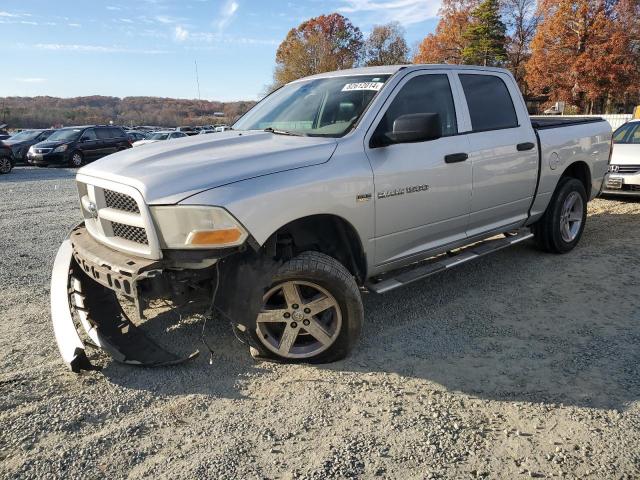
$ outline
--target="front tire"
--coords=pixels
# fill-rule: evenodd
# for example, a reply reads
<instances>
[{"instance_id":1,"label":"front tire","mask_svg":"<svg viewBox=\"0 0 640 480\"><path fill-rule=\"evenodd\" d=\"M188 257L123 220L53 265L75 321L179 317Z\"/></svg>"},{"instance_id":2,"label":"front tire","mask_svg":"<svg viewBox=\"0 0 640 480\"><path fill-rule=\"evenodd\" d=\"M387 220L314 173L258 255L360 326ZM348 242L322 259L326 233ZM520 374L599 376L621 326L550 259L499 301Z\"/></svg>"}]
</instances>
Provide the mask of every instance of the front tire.
<instances>
[{"instance_id":1,"label":"front tire","mask_svg":"<svg viewBox=\"0 0 640 480\"><path fill-rule=\"evenodd\" d=\"M8 174L12 171L13 165L9 157L0 157L0 174Z\"/></svg>"},{"instance_id":2,"label":"front tire","mask_svg":"<svg viewBox=\"0 0 640 480\"><path fill-rule=\"evenodd\" d=\"M72 154L70 160L69 158L69 163L70 167L77 168L81 167L83 163L83 157L81 153L76 151Z\"/></svg>"},{"instance_id":3,"label":"front tire","mask_svg":"<svg viewBox=\"0 0 640 480\"><path fill-rule=\"evenodd\" d=\"M561 179L543 217L534 225L533 231L538 245L542 250L553 253L566 253L572 250L578 243L585 228L587 213L587 195L583 183L575 178L566 177Z\"/></svg>"},{"instance_id":4,"label":"front tire","mask_svg":"<svg viewBox=\"0 0 640 480\"><path fill-rule=\"evenodd\" d=\"M318 252L308 251L301 254L284 264L278 271L263 298L263 307L255 321L249 328L260 358L290 363L329 363L346 357L353 347L360 334L363 318L363 308L360 293L354 278L344 266L332 257Z\"/></svg>"}]
</instances>

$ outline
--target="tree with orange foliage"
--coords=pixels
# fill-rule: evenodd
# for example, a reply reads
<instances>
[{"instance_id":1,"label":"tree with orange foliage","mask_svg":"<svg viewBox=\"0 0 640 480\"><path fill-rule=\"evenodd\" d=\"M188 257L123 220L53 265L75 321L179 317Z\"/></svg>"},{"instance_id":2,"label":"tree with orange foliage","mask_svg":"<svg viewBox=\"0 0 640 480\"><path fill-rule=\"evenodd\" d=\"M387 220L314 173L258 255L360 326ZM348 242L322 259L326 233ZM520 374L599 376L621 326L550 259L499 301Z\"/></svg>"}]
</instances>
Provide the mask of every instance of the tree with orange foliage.
<instances>
[{"instance_id":1,"label":"tree with orange foliage","mask_svg":"<svg viewBox=\"0 0 640 480\"><path fill-rule=\"evenodd\" d=\"M479 0L444 0L439 12L440 18L435 33L427 35L418 47L418 51L413 59L414 63L441 63L460 64L463 60L463 51L468 45L468 41L464 36L471 23L471 12L479 5Z\"/></svg>"},{"instance_id":2,"label":"tree with orange foliage","mask_svg":"<svg viewBox=\"0 0 640 480\"><path fill-rule=\"evenodd\" d=\"M539 12L542 19L531 45L531 57L526 66L528 85L534 93L548 96L551 101L565 101L576 106L581 113L601 112L612 109L615 103L624 102L624 96L629 93L629 89L637 91L640 74L638 67L638 31L637 1L617 0L539 0Z\"/></svg>"},{"instance_id":3,"label":"tree with orange foliage","mask_svg":"<svg viewBox=\"0 0 640 480\"><path fill-rule=\"evenodd\" d=\"M274 76L276 87L305 76L352 67L359 59L363 45L362 34L359 28L355 27L348 19L337 13L333 13L309 19L290 31L284 40L279 46L276 55L276 66Z\"/></svg>"}]
</instances>

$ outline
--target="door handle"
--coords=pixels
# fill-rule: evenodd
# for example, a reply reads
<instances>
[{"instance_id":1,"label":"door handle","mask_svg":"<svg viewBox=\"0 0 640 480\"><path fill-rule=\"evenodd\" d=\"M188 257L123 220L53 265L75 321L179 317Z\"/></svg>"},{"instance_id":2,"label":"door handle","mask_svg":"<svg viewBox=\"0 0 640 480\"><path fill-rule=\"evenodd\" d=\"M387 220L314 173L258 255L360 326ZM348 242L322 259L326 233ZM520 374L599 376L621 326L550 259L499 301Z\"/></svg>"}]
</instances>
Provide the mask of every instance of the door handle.
<instances>
[{"instance_id":1,"label":"door handle","mask_svg":"<svg viewBox=\"0 0 640 480\"><path fill-rule=\"evenodd\" d=\"M468 158L468 154L466 153L458 153L454 154L450 154L444 157L445 163L454 163L466 161Z\"/></svg>"},{"instance_id":2,"label":"door handle","mask_svg":"<svg viewBox=\"0 0 640 480\"><path fill-rule=\"evenodd\" d=\"M521 143L516 146L518 147L516 147L518 151L525 151L533 149L535 146L535 144L531 142L524 142L526 143Z\"/></svg>"}]
</instances>

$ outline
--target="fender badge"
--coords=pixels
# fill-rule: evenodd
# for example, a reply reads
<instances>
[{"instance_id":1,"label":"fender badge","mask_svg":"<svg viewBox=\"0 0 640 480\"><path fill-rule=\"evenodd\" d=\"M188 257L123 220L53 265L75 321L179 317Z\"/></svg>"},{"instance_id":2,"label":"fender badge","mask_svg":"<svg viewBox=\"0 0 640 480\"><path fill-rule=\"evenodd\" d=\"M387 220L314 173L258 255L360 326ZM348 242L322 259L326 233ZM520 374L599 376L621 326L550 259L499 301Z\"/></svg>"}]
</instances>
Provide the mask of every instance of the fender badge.
<instances>
[{"instance_id":1,"label":"fender badge","mask_svg":"<svg viewBox=\"0 0 640 480\"><path fill-rule=\"evenodd\" d=\"M366 193L364 194L358 194L356 197L356 201L360 203L360 202L364 202L368 201L372 198L372 194L370 193Z\"/></svg>"}]
</instances>

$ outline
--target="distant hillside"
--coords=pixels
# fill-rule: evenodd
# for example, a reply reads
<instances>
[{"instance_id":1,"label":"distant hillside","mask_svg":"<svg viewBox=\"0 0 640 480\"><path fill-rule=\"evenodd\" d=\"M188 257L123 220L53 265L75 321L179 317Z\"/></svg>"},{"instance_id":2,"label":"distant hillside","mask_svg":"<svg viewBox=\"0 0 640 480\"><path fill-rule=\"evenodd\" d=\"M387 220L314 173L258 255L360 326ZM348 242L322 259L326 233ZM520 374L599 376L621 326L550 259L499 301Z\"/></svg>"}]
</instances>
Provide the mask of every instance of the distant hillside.
<instances>
[{"instance_id":1,"label":"distant hillside","mask_svg":"<svg viewBox=\"0 0 640 480\"><path fill-rule=\"evenodd\" d=\"M253 106L256 102L250 101L226 102L192 100L152 97L127 97L123 98L103 96L95 96L68 98L42 97L0 97L0 123L7 123L10 128L44 128L53 126L91 124L105 124L112 120L115 124L128 125L153 125L168 126L191 125L204 125L230 122ZM214 112L223 112L225 117L214 116Z\"/></svg>"}]
</instances>

